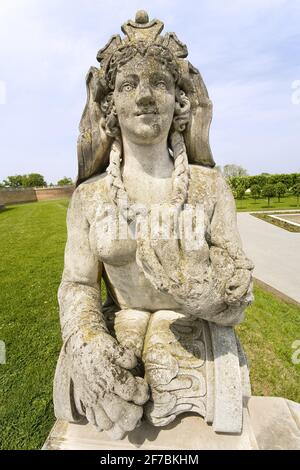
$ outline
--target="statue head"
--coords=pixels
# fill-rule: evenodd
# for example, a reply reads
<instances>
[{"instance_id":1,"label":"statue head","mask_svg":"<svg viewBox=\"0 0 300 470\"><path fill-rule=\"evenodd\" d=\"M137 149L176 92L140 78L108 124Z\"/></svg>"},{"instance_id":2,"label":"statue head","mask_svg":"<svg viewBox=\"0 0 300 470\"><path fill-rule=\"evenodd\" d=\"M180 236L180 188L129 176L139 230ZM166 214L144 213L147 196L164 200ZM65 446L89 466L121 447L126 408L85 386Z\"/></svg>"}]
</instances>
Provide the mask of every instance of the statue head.
<instances>
[{"instance_id":1,"label":"statue head","mask_svg":"<svg viewBox=\"0 0 300 470\"><path fill-rule=\"evenodd\" d=\"M172 132L176 131L183 134L189 162L209 166L214 166L208 140L208 135L212 112L212 106L202 79L198 71L186 60L187 52L186 46L181 43L174 33L168 33L164 36L159 35L163 28L163 23L158 20L149 21L147 13L139 10L136 15L135 22L129 21L121 27L126 36L123 41L119 35L113 36L107 45L98 52L97 58L100 63L100 70L92 66L87 75L87 84L88 100L80 124L80 135L78 141L78 149L79 171L77 184L91 176L105 171L109 163L110 150L114 141L124 136L135 143L145 145L151 145L163 139L171 141Z\"/></svg>"},{"instance_id":2,"label":"statue head","mask_svg":"<svg viewBox=\"0 0 300 470\"><path fill-rule=\"evenodd\" d=\"M116 116L118 120L122 136L127 138L134 143L142 145L151 145L163 140L167 141L168 134L171 127L175 109L175 81L173 76L170 71L153 56L148 53L152 50L148 50L145 55L137 54L119 69L116 75L113 95L113 99Z\"/></svg>"},{"instance_id":3,"label":"statue head","mask_svg":"<svg viewBox=\"0 0 300 470\"><path fill-rule=\"evenodd\" d=\"M107 72L107 79L113 91L107 95L102 102L102 108L106 121L106 133L112 137L117 137L125 134L136 143L145 145L155 143L162 139L167 139L171 128L183 131L190 118L190 104L188 98L178 84L180 73L175 59L168 49L158 46L141 44L128 54L128 48L123 49Z\"/></svg>"}]
</instances>

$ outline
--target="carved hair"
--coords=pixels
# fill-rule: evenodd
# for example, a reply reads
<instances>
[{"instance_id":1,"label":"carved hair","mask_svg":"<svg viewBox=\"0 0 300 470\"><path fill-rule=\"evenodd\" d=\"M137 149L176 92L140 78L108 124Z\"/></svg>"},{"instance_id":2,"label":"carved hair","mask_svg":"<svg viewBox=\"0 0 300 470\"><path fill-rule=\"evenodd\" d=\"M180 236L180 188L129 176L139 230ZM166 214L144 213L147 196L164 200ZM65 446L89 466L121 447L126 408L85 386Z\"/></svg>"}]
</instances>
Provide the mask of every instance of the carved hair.
<instances>
[{"instance_id":1,"label":"carved hair","mask_svg":"<svg viewBox=\"0 0 300 470\"><path fill-rule=\"evenodd\" d=\"M169 49L159 44L147 44L141 41L134 45L125 45L114 52L106 67L105 78L107 84L111 90L114 90L116 77L117 73L121 68L124 65L138 54L144 57L153 57L166 67L166 68L172 75L176 83L178 81L180 74L179 68L175 58Z\"/></svg>"}]
</instances>

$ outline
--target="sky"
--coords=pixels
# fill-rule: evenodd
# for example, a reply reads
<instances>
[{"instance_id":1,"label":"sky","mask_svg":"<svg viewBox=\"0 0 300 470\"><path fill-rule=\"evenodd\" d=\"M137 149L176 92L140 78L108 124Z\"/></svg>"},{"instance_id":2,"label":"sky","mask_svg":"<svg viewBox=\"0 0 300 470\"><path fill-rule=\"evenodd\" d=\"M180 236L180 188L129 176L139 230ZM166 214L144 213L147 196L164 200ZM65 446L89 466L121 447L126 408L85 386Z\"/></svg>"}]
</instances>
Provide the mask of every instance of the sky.
<instances>
[{"instance_id":1,"label":"sky","mask_svg":"<svg viewBox=\"0 0 300 470\"><path fill-rule=\"evenodd\" d=\"M116 0L112 2L101 0L0 0L0 181L9 175L37 172L44 175L48 183L55 183L64 176L75 178L77 171L76 143L80 118L86 101L85 76L90 66L97 66L96 54L108 41L113 34L122 34L119 27L129 19L133 19L138 8L147 10L151 19L158 18L165 23L164 32L174 32L188 46L190 62L199 69L206 84L214 109L210 138L211 147L216 163L222 165L234 163L245 167L249 174L300 172L300 0L143 0Z\"/></svg>"}]
</instances>

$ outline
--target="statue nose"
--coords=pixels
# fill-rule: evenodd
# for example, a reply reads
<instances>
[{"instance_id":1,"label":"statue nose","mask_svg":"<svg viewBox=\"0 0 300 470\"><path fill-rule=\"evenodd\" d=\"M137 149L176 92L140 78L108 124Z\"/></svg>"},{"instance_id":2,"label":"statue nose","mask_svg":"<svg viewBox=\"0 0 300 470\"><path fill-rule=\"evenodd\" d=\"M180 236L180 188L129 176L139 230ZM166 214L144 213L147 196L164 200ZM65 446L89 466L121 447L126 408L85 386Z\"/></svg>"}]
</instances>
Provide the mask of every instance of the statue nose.
<instances>
[{"instance_id":1,"label":"statue nose","mask_svg":"<svg viewBox=\"0 0 300 470\"><path fill-rule=\"evenodd\" d=\"M150 104L154 104L154 99L152 91L150 86L148 85L142 85L144 86L139 86L137 90L136 100L136 104L141 106L145 106Z\"/></svg>"}]
</instances>

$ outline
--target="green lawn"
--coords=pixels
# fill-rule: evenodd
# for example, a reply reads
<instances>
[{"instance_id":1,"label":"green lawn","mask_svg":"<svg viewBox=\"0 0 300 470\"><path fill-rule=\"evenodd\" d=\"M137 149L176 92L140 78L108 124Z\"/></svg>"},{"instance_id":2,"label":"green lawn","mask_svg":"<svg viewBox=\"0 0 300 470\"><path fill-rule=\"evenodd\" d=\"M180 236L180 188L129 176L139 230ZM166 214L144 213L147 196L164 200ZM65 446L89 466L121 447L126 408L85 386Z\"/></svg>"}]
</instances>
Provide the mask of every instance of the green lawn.
<instances>
[{"instance_id":1,"label":"green lawn","mask_svg":"<svg viewBox=\"0 0 300 470\"><path fill-rule=\"evenodd\" d=\"M281 200L279 203L277 197L271 198L269 207L267 199L259 199L255 201L252 197L247 197L242 200L236 200L236 206L238 211L246 211L275 210L296 209L300 209L300 205L297 205L297 197L290 196L281 198Z\"/></svg>"},{"instance_id":2,"label":"green lawn","mask_svg":"<svg viewBox=\"0 0 300 470\"><path fill-rule=\"evenodd\" d=\"M0 213L0 247L1 252L0 279L0 304L1 308L0 339L5 341L7 349L7 365L0 365L0 449L33 449L41 447L54 422L52 399L52 384L55 366L61 344L56 296L63 266L63 254L66 237L65 223L67 200L51 201L11 206ZM293 400L300 401L300 365L293 365L291 361L292 350L291 346L294 341L300 338L300 308L286 303L265 292L261 288L256 288L256 302L248 311L247 320L237 328L250 360L253 392L257 394L284 396Z\"/></svg>"}]
</instances>

